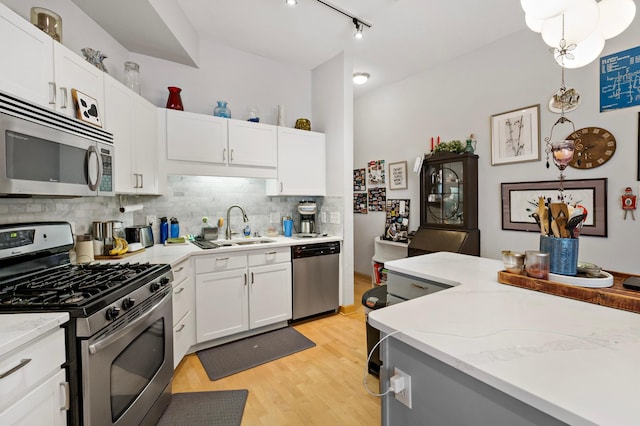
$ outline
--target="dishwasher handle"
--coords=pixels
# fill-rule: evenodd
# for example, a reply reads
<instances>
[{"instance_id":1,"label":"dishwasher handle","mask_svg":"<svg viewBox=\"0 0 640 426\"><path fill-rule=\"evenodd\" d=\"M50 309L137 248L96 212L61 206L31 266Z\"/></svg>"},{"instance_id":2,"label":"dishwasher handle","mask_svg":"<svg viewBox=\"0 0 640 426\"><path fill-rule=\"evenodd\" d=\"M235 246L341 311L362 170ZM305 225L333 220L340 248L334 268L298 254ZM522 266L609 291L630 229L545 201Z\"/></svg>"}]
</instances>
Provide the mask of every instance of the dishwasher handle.
<instances>
[{"instance_id":1,"label":"dishwasher handle","mask_svg":"<svg viewBox=\"0 0 640 426\"><path fill-rule=\"evenodd\" d=\"M340 244L337 240L333 242L330 242L310 244L304 244L292 246L292 258L295 259L318 256L327 255L340 254Z\"/></svg>"}]
</instances>

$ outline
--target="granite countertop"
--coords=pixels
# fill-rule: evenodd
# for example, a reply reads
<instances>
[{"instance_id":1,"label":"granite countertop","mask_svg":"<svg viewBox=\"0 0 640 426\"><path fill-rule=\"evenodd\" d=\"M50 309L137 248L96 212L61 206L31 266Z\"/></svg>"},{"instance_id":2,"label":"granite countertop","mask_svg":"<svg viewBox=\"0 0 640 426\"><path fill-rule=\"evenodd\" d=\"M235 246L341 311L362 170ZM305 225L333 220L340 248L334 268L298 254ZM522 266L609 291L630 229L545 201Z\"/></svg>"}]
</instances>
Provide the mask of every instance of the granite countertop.
<instances>
[{"instance_id":1,"label":"granite countertop","mask_svg":"<svg viewBox=\"0 0 640 426\"><path fill-rule=\"evenodd\" d=\"M0 315L0 357L5 354L38 337L45 334L51 330L57 328L69 320L69 313L15 313L13 314L4 314Z\"/></svg>"},{"instance_id":2,"label":"granite countertop","mask_svg":"<svg viewBox=\"0 0 640 426\"><path fill-rule=\"evenodd\" d=\"M640 369L637 365L640 354L640 315L628 312L501 284L497 280L497 272L503 269L502 261L443 252L386 262L385 266L391 271L453 285L449 289L374 311L369 314L370 324L386 333L399 332L391 336L546 413L570 424L637 424L637 394L640 384Z\"/></svg>"}]
</instances>

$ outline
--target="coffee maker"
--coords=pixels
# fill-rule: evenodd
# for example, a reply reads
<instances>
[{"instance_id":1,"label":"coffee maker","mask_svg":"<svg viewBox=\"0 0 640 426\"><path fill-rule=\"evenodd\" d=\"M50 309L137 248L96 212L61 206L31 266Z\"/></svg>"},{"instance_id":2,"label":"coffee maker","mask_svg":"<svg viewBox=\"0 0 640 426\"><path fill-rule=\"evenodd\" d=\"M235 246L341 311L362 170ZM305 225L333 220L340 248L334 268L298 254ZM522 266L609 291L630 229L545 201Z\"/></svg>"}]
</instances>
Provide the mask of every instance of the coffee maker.
<instances>
[{"instance_id":1,"label":"coffee maker","mask_svg":"<svg viewBox=\"0 0 640 426\"><path fill-rule=\"evenodd\" d=\"M315 201L309 201L303 200L299 202L298 210L300 217L300 223L299 232L304 235L307 234L312 234L316 233L315 222L315 216L317 212L317 206Z\"/></svg>"}]
</instances>

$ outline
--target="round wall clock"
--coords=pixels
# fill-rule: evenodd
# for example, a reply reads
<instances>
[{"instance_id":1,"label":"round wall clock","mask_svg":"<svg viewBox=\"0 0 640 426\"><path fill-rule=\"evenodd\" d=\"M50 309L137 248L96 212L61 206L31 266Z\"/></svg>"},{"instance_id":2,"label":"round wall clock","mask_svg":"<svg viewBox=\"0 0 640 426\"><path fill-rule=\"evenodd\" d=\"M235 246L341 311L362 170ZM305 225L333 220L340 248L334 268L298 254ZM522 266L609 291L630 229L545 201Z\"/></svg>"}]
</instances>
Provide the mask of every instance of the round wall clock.
<instances>
[{"instance_id":1,"label":"round wall clock","mask_svg":"<svg viewBox=\"0 0 640 426\"><path fill-rule=\"evenodd\" d=\"M600 166L608 161L614 155L616 148L616 139L610 132L605 129L597 127L588 127L577 130L565 138L568 140L573 140L575 145L575 152L573 158L568 165L574 168L581 169L591 169Z\"/></svg>"}]
</instances>

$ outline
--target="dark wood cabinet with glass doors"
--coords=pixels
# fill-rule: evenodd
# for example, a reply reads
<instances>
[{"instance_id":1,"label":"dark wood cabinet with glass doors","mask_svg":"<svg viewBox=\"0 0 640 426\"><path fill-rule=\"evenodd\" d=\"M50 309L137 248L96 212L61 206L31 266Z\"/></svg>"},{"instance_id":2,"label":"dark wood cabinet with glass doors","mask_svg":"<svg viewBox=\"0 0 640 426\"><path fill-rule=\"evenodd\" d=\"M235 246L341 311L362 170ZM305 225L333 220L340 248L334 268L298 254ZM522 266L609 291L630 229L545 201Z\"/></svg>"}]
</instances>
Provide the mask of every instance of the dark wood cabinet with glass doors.
<instances>
[{"instance_id":1,"label":"dark wood cabinet with glass doors","mask_svg":"<svg viewBox=\"0 0 640 426\"><path fill-rule=\"evenodd\" d=\"M478 227L478 156L470 153L455 153L441 152L425 156L422 166L420 181L420 227L412 239L409 249L409 256L441 251L456 252L480 256L480 237Z\"/></svg>"}]
</instances>

